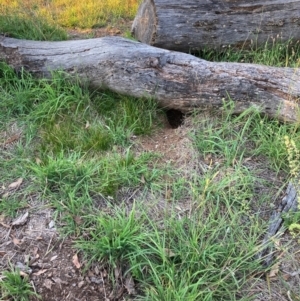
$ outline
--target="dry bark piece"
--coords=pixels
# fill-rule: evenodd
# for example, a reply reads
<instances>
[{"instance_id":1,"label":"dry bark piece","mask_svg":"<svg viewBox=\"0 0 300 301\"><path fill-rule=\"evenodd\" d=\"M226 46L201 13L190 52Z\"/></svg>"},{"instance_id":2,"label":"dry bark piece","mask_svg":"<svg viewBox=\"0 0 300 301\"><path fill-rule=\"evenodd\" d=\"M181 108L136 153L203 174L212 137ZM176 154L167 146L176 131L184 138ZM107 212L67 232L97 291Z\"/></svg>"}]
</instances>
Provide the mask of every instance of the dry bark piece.
<instances>
[{"instance_id":1,"label":"dry bark piece","mask_svg":"<svg viewBox=\"0 0 300 301\"><path fill-rule=\"evenodd\" d=\"M33 273L33 275L38 276L43 274L49 270L47 269L42 269L37 272Z\"/></svg>"},{"instance_id":2,"label":"dry bark piece","mask_svg":"<svg viewBox=\"0 0 300 301\"><path fill-rule=\"evenodd\" d=\"M10 144L16 141L20 138L21 134L19 133L17 134L16 134L11 137L2 143L3 146L8 145L6 144Z\"/></svg>"},{"instance_id":3,"label":"dry bark piece","mask_svg":"<svg viewBox=\"0 0 300 301\"><path fill-rule=\"evenodd\" d=\"M51 290L52 286L54 283L55 282L53 282L49 279L45 279L43 284L47 289Z\"/></svg>"},{"instance_id":4,"label":"dry bark piece","mask_svg":"<svg viewBox=\"0 0 300 301\"><path fill-rule=\"evenodd\" d=\"M48 228L51 229L55 227L55 221L53 220L51 220L48 225Z\"/></svg>"},{"instance_id":5,"label":"dry bark piece","mask_svg":"<svg viewBox=\"0 0 300 301\"><path fill-rule=\"evenodd\" d=\"M58 255L55 255L51 257L50 260L51 261L53 261L57 259L58 257Z\"/></svg>"},{"instance_id":6,"label":"dry bark piece","mask_svg":"<svg viewBox=\"0 0 300 301\"><path fill-rule=\"evenodd\" d=\"M85 281L81 281L78 283L78 287L81 288L85 283Z\"/></svg>"},{"instance_id":7,"label":"dry bark piece","mask_svg":"<svg viewBox=\"0 0 300 301\"><path fill-rule=\"evenodd\" d=\"M260 65L236 63L223 63L209 62L195 57L191 55L157 48L119 37L106 37L97 39L55 42L47 42L31 41L2 37L0 41L0 57L16 69L24 68L36 75L51 77L51 70L62 70L77 76L83 81L88 81L91 87L98 88L105 87L119 93L142 98L146 96L154 97L161 107L179 110L184 113L191 112L196 108L207 109L222 109L225 101L230 97L235 103L234 113L240 113L253 106L257 107L266 115L283 121L298 122L299 108L297 101L300 97L300 69L268 67Z\"/></svg>"},{"instance_id":8,"label":"dry bark piece","mask_svg":"<svg viewBox=\"0 0 300 301\"><path fill-rule=\"evenodd\" d=\"M268 42L272 45L274 39L283 42L289 41L292 37L297 42L300 38L300 33L299 29L300 21L300 1L290 0L279 0L275 1L269 0L248 0L230 1L216 0L212 1L202 0L144 0L140 5L132 26L132 32L135 38L144 43L162 48L184 52L207 49L219 49L228 46L248 48L252 45L264 46Z\"/></svg>"},{"instance_id":9,"label":"dry bark piece","mask_svg":"<svg viewBox=\"0 0 300 301\"><path fill-rule=\"evenodd\" d=\"M12 235L12 240L14 245L17 246L21 245L22 244L22 240L19 239L13 236Z\"/></svg>"},{"instance_id":10,"label":"dry bark piece","mask_svg":"<svg viewBox=\"0 0 300 301\"><path fill-rule=\"evenodd\" d=\"M72 258L72 261L75 266L77 269L81 268L81 265L79 261L78 256L77 254L74 254Z\"/></svg>"},{"instance_id":11,"label":"dry bark piece","mask_svg":"<svg viewBox=\"0 0 300 301\"><path fill-rule=\"evenodd\" d=\"M21 215L12 222L12 226L18 226L23 225L27 222L29 214L27 210L25 213Z\"/></svg>"},{"instance_id":12,"label":"dry bark piece","mask_svg":"<svg viewBox=\"0 0 300 301\"><path fill-rule=\"evenodd\" d=\"M132 276L130 272L127 272L125 278L125 280L124 285L129 295L136 295L135 284L133 280Z\"/></svg>"},{"instance_id":13,"label":"dry bark piece","mask_svg":"<svg viewBox=\"0 0 300 301\"><path fill-rule=\"evenodd\" d=\"M20 179L16 179L18 180L8 185L8 188L11 189L18 189L22 183L23 182L23 178L18 178Z\"/></svg>"}]
</instances>

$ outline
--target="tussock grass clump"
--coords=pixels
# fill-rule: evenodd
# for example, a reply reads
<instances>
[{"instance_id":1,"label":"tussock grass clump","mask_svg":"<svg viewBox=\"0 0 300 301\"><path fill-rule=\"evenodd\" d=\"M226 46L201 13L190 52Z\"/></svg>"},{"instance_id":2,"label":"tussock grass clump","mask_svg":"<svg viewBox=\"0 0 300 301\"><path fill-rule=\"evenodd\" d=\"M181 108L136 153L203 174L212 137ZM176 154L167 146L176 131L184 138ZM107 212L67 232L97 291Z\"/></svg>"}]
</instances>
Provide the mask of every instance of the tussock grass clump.
<instances>
[{"instance_id":1,"label":"tussock grass clump","mask_svg":"<svg viewBox=\"0 0 300 301\"><path fill-rule=\"evenodd\" d=\"M272 167L278 172L281 170L288 172L289 168L288 163L288 154L284 142L284 138L287 134L294 139L296 145L300 147L300 139L298 133L299 124L282 124L276 120L270 120L266 117L262 116L257 108L251 108L237 116L232 114L232 107L233 103L229 100L228 105L224 106L226 112L222 119L212 119L208 122L204 120L201 126L202 130L197 132L195 136L195 144L200 153L206 156L213 156L221 158L222 162L230 166L243 162L245 157L260 156L266 156Z\"/></svg>"},{"instance_id":2,"label":"tussock grass clump","mask_svg":"<svg viewBox=\"0 0 300 301\"><path fill-rule=\"evenodd\" d=\"M31 297L35 297L39 299L40 299L40 297L37 293L33 291L32 285L30 283L27 277L24 277L20 275L20 271L18 270L12 270L10 271L4 271L3 274L3 279L0 280L0 296L3 298L12 298L12 300L21 301L29 301Z\"/></svg>"},{"instance_id":3,"label":"tussock grass clump","mask_svg":"<svg viewBox=\"0 0 300 301\"><path fill-rule=\"evenodd\" d=\"M50 156L37 164L33 164L29 166L35 173L37 181L42 185L43 189L47 189L50 193L57 193L62 196L66 195L69 191L73 191L79 195L88 195L92 193L99 193L105 195L109 195L113 196L120 187L124 185L133 186L137 186L141 181L141 176L146 177L149 183L162 176L162 171L158 172L154 169L149 169L151 163L154 156L150 154L144 154L136 158L129 150L123 155L116 154L111 156L105 155L89 159L79 153L61 153L54 157Z\"/></svg>"},{"instance_id":4,"label":"tussock grass clump","mask_svg":"<svg viewBox=\"0 0 300 301\"><path fill-rule=\"evenodd\" d=\"M95 157L87 157L78 153L61 153L54 157L50 156L37 163L31 163L28 167L33 173L36 184L39 188L51 201L61 219L65 224L63 232L69 234L76 234L85 232L85 226L79 226L74 222L74 217L79 216L89 216L86 222L94 220L91 215L96 217L99 213L97 209L97 199L101 199L106 203L114 200L118 191L123 187L129 187L133 189L145 189L153 190L162 189L164 185L161 181L165 173L163 169L156 168L153 164L154 155L145 153L136 158L128 149L126 153L122 155L118 154L106 155Z\"/></svg>"},{"instance_id":5,"label":"tussock grass clump","mask_svg":"<svg viewBox=\"0 0 300 301\"><path fill-rule=\"evenodd\" d=\"M138 100L125 96L118 95L107 91L91 92L87 86L81 84L77 79L66 77L64 73L60 72L53 73L51 80L43 79L36 79L23 70L18 75L3 62L0 67L1 79L0 114L1 118L0 125L5 126L10 118L18 118L31 123L31 128L35 128L39 133L41 150L46 153L59 153L63 151L75 150L81 152L92 152L100 150L108 150L113 144L128 145L129 139L133 135L149 134L155 125L153 121L162 113L158 110L155 102L150 99Z\"/></svg>"},{"instance_id":6,"label":"tussock grass clump","mask_svg":"<svg viewBox=\"0 0 300 301\"><path fill-rule=\"evenodd\" d=\"M88 234L87 239L79 239L76 243L78 249L82 250L90 262L99 261L109 263L113 269L118 265L129 261L131 256L135 253L137 254L141 252L141 248L144 240L148 239L147 234L143 232L143 216L137 217L134 207L128 214L126 208L120 209L112 208L112 215L99 212L97 216L93 215L84 216L84 220L89 221L85 230Z\"/></svg>"},{"instance_id":7,"label":"tussock grass clump","mask_svg":"<svg viewBox=\"0 0 300 301\"><path fill-rule=\"evenodd\" d=\"M83 251L89 261L95 260L109 263L111 267L120 266L126 266L129 272L138 283L138 287L145 292L137 300L227 300L234 300L238 295L240 287L247 281L263 270L259 260L255 260L255 254L260 248L257 239L259 235L259 228L250 232L248 228L250 224L242 224L242 210L236 210L229 204L220 206L219 202L210 203L209 197L190 217L178 219L175 214L167 215L162 226L148 217L137 203L129 213L124 209L114 208L110 215L99 212L98 216L87 216L83 218L90 222L86 230L86 238L77 240L76 245L78 249Z\"/></svg>"},{"instance_id":8,"label":"tussock grass clump","mask_svg":"<svg viewBox=\"0 0 300 301\"><path fill-rule=\"evenodd\" d=\"M30 113L34 106L36 101L38 101L40 92L38 81L32 78L30 74L22 72L18 75L14 72L14 70L5 63L1 62L0 65L0 117L0 125L5 125L7 120L12 118L23 117Z\"/></svg>"}]
</instances>

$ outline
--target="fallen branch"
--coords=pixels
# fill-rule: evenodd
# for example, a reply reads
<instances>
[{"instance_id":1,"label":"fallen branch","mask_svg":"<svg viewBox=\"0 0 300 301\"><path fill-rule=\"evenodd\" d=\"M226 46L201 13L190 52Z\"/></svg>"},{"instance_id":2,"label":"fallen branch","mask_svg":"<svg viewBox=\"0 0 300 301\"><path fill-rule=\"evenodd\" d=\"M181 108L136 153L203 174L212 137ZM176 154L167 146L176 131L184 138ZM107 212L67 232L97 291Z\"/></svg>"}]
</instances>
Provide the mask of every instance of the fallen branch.
<instances>
[{"instance_id":1,"label":"fallen branch","mask_svg":"<svg viewBox=\"0 0 300 301\"><path fill-rule=\"evenodd\" d=\"M274 246L271 242L272 238L281 235L286 230L283 225L283 221L282 214L297 210L298 200L297 196L297 192L295 188L290 182L287 188L286 193L281 202L278 208L274 210L270 218L268 230L264 238L263 243L266 246L262 252L257 256L260 258L264 257L264 265L269 266L272 262L274 254Z\"/></svg>"},{"instance_id":2,"label":"fallen branch","mask_svg":"<svg viewBox=\"0 0 300 301\"><path fill-rule=\"evenodd\" d=\"M97 88L105 87L119 93L137 97L151 96L155 98L161 107L177 109L185 113L190 112L197 108L210 108L221 109L225 100L232 99L235 103L234 113L240 113L252 106L260 108L262 112L270 117L289 122L298 122L298 113L299 107L297 101L300 97L300 69L268 67L260 65L237 63L223 63L209 62L195 57L191 55L157 48L119 37L108 37L96 39L56 42L44 42L21 40L4 37L0 37L0 58L18 70L23 68L38 76L50 76L52 70L62 70L81 79L89 82L92 87Z\"/></svg>"}]
</instances>

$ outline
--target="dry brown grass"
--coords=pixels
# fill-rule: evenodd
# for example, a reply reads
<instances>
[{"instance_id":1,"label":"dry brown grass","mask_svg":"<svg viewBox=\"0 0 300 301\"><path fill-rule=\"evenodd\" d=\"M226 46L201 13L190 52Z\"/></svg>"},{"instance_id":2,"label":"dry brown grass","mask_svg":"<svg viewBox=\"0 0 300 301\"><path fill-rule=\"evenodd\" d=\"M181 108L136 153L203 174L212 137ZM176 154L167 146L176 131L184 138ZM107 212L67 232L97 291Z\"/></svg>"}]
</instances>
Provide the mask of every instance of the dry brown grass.
<instances>
[{"instance_id":1,"label":"dry brown grass","mask_svg":"<svg viewBox=\"0 0 300 301\"><path fill-rule=\"evenodd\" d=\"M29 15L41 16L47 20L55 23L64 27L72 28L76 27L81 28L88 28L105 26L108 22L112 22L116 19L122 18L127 19L132 19L137 11L139 0L88 0L84 1L78 0L0 0L0 13L16 12Z\"/></svg>"}]
</instances>

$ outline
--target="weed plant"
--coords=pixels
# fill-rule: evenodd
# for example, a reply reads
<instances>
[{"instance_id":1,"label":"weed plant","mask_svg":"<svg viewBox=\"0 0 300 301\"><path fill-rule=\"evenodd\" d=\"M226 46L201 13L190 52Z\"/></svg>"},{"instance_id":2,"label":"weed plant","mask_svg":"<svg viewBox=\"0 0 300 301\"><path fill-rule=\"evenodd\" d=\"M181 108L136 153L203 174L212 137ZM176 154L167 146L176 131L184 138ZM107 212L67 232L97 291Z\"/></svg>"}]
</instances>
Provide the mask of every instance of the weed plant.
<instances>
[{"instance_id":1,"label":"weed plant","mask_svg":"<svg viewBox=\"0 0 300 301\"><path fill-rule=\"evenodd\" d=\"M300 228L300 206L299 185L300 181L299 176L300 167L299 162L300 157L299 146L296 146L295 141L288 136L285 136L285 144L288 156L288 161L290 170L291 182L294 186L297 193L297 209L286 213L283 217L284 217L285 226L287 226L290 232L295 238L299 238Z\"/></svg>"}]
</instances>

